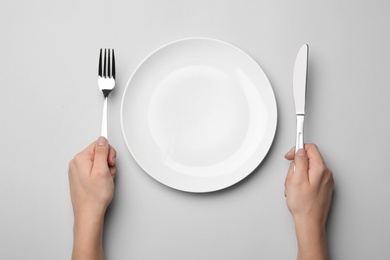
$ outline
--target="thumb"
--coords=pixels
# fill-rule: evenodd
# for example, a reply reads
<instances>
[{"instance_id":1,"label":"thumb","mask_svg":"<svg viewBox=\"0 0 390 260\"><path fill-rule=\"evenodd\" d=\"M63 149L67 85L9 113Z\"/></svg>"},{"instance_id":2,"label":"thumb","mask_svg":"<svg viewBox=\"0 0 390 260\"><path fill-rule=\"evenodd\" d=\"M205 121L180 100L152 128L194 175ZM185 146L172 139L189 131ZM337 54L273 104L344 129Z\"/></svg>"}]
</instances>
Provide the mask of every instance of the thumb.
<instances>
[{"instance_id":1,"label":"thumb","mask_svg":"<svg viewBox=\"0 0 390 260\"><path fill-rule=\"evenodd\" d=\"M305 150L304 149L300 149L296 152L294 160L295 166L295 175L301 179L308 179L308 168L309 164L307 154Z\"/></svg>"},{"instance_id":2,"label":"thumb","mask_svg":"<svg viewBox=\"0 0 390 260\"><path fill-rule=\"evenodd\" d=\"M99 137L96 143L92 172L93 173L104 174L106 171L107 173L108 165L109 145L107 140L106 138L101 136L102 137Z\"/></svg>"}]
</instances>

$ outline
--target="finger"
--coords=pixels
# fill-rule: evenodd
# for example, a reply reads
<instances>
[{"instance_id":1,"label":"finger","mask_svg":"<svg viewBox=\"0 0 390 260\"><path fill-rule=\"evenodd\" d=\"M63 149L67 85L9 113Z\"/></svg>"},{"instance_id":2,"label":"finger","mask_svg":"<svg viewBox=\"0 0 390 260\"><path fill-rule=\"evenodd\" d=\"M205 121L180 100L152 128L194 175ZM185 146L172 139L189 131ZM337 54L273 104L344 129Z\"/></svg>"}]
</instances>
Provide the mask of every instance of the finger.
<instances>
[{"instance_id":1,"label":"finger","mask_svg":"<svg viewBox=\"0 0 390 260\"><path fill-rule=\"evenodd\" d=\"M306 143L305 148L307 152L307 156L309 159L311 164L323 164L324 162L320 152L318 148L315 144L307 144Z\"/></svg>"},{"instance_id":2,"label":"finger","mask_svg":"<svg viewBox=\"0 0 390 260\"><path fill-rule=\"evenodd\" d=\"M81 175L88 175L91 171L92 166L93 162L93 156L94 152L92 147L92 152L91 149L91 145L90 145L81 152L75 155L73 159L70 161L69 166L69 170L70 170L69 174L76 175L74 174Z\"/></svg>"},{"instance_id":3,"label":"finger","mask_svg":"<svg viewBox=\"0 0 390 260\"><path fill-rule=\"evenodd\" d=\"M93 160L95 151L96 141L94 141L83 150L79 153L79 154L83 156L87 156L90 160Z\"/></svg>"},{"instance_id":4,"label":"finger","mask_svg":"<svg viewBox=\"0 0 390 260\"><path fill-rule=\"evenodd\" d=\"M308 172L309 162L306 151L303 149L299 149L295 155L294 162L295 165L294 178L295 179L299 181L303 181L308 180Z\"/></svg>"},{"instance_id":5,"label":"finger","mask_svg":"<svg viewBox=\"0 0 390 260\"><path fill-rule=\"evenodd\" d=\"M322 180L328 176L329 171L324 161L318 148L315 144L309 144L307 148L307 154L309 161L309 179L311 184L320 184Z\"/></svg>"},{"instance_id":6,"label":"finger","mask_svg":"<svg viewBox=\"0 0 390 260\"><path fill-rule=\"evenodd\" d=\"M291 163L288 170L285 181L285 186L286 188L289 184L293 176L294 172L294 162L291 162Z\"/></svg>"},{"instance_id":7,"label":"finger","mask_svg":"<svg viewBox=\"0 0 390 260\"><path fill-rule=\"evenodd\" d=\"M290 149L290 151L285 154L285 158L288 160L293 160L295 156L295 147L294 147Z\"/></svg>"},{"instance_id":8,"label":"finger","mask_svg":"<svg viewBox=\"0 0 390 260\"><path fill-rule=\"evenodd\" d=\"M108 163L110 167L111 165L111 167L115 165L116 157L116 151L111 145L110 148L108 158Z\"/></svg>"},{"instance_id":9,"label":"finger","mask_svg":"<svg viewBox=\"0 0 390 260\"><path fill-rule=\"evenodd\" d=\"M108 169L108 165L109 145L107 139L103 137L99 137L98 141L96 143L94 156L94 160L93 164L92 173L106 173Z\"/></svg>"},{"instance_id":10,"label":"finger","mask_svg":"<svg viewBox=\"0 0 390 260\"><path fill-rule=\"evenodd\" d=\"M114 178L116 177L117 173L117 167L115 166L113 166L109 168L111 176Z\"/></svg>"},{"instance_id":11,"label":"finger","mask_svg":"<svg viewBox=\"0 0 390 260\"><path fill-rule=\"evenodd\" d=\"M288 189L289 186L294 175L294 173L295 163L293 162L292 161L289 167L285 181L285 183L284 196L287 197Z\"/></svg>"}]
</instances>

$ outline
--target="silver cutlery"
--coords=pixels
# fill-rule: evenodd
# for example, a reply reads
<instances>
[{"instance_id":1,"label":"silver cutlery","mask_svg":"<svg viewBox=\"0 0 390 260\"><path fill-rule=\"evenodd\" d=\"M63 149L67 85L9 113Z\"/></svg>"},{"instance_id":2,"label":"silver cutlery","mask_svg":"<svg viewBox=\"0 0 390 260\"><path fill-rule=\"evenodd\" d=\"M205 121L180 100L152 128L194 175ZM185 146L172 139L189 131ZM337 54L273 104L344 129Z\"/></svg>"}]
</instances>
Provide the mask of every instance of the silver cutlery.
<instances>
[{"instance_id":1,"label":"silver cutlery","mask_svg":"<svg viewBox=\"0 0 390 260\"><path fill-rule=\"evenodd\" d=\"M107 116L108 98L109 95L115 86L115 60L114 49L104 49L104 56L103 53L103 49L100 49L99 61L98 76L98 84L99 88L102 92L104 97L103 111L102 122L101 135L108 139L108 120Z\"/></svg>"},{"instance_id":2,"label":"silver cutlery","mask_svg":"<svg viewBox=\"0 0 390 260\"><path fill-rule=\"evenodd\" d=\"M307 44L304 44L300 49L298 53L295 61L293 79L293 92L295 103L297 123L296 144L296 153L300 149L304 149L304 128L305 110L306 94L307 78L308 56L309 48Z\"/></svg>"}]
</instances>

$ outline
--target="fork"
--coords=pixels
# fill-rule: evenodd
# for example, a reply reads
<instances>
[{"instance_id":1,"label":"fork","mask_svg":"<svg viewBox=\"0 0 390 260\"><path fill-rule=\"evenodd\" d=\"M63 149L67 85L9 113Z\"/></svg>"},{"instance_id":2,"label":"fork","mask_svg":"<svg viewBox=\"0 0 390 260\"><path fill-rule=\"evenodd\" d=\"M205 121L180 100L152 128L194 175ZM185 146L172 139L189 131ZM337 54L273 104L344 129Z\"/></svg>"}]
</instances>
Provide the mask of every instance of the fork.
<instances>
[{"instance_id":1,"label":"fork","mask_svg":"<svg viewBox=\"0 0 390 260\"><path fill-rule=\"evenodd\" d=\"M103 49L100 49L99 61L98 76L98 84L99 88L102 92L104 97L103 111L102 122L101 135L108 139L108 122L107 117L108 97L115 86L115 60L114 49L104 49L104 55L102 57Z\"/></svg>"}]
</instances>

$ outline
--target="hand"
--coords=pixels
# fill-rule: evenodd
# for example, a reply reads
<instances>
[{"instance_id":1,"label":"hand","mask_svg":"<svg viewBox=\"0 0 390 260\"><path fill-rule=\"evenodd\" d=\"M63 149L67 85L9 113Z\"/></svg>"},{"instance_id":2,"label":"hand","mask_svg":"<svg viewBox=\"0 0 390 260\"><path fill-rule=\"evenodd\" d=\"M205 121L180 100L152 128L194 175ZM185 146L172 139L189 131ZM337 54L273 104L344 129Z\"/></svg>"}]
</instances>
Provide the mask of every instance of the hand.
<instances>
[{"instance_id":1,"label":"hand","mask_svg":"<svg viewBox=\"0 0 390 260\"><path fill-rule=\"evenodd\" d=\"M318 149L314 144L305 144L305 150L301 149L295 154L294 148L287 153L285 157L289 160L294 160L291 164L285 182L285 194L288 208L293 216L298 240L298 259L327 259L326 232L326 225L328 214L330 209L334 184L333 175L324 162Z\"/></svg>"},{"instance_id":2,"label":"hand","mask_svg":"<svg viewBox=\"0 0 390 260\"><path fill-rule=\"evenodd\" d=\"M325 226L330 208L334 184L333 175L324 162L318 149L314 144L305 144L305 150L301 149L295 154L295 147L286 154L286 159L291 160L295 160L291 163L285 183L285 193L288 207L294 218L295 219L309 219L317 223L322 226Z\"/></svg>"},{"instance_id":3,"label":"hand","mask_svg":"<svg viewBox=\"0 0 390 260\"><path fill-rule=\"evenodd\" d=\"M104 217L107 208L112 200L114 192L114 180L116 173L115 158L116 160L116 152L108 143L104 137L99 137L98 141L92 143L88 147L78 154L70 161L68 174L69 174L70 189L74 215L74 242L72 260L81 259L85 260L92 259L104 259L102 240Z\"/></svg>"},{"instance_id":4,"label":"hand","mask_svg":"<svg viewBox=\"0 0 390 260\"><path fill-rule=\"evenodd\" d=\"M88 214L98 216L103 216L113 197L114 191L114 180L116 173L115 158L116 160L116 151L110 146L104 137L100 137L98 141L94 142L81 152L77 154L69 164L69 175L71 195L74 213L76 218L81 214Z\"/></svg>"}]
</instances>

